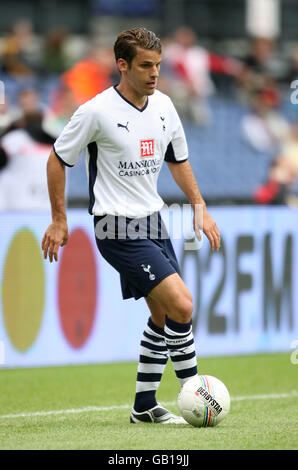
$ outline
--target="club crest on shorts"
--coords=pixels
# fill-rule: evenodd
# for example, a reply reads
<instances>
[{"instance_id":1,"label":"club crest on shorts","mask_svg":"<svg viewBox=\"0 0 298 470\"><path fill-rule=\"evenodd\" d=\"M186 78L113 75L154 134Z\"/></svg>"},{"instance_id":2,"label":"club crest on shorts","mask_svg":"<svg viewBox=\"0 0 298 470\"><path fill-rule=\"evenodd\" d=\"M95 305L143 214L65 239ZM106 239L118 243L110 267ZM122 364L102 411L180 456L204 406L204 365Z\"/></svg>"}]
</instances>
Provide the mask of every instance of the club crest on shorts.
<instances>
[{"instance_id":1,"label":"club crest on shorts","mask_svg":"<svg viewBox=\"0 0 298 470\"><path fill-rule=\"evenodd\" d=\"M142 264L141 266L143 269L145 273L146 271L149 275L149 279L152 281L155 280L156 276L150 272L151 266L149 265L145 266L147 265Z\"/></svg>"},{"instance_id":2,"label":"club crest on shorts","mask_svg":"<svg viewBox=\"0 0 298 470\"><path fill-rule=\"evenodd\" d=\"M145 140L140 140L140 154L142 158L154 156L154 139L149 139Z\"/></svg>"}]
</instances>

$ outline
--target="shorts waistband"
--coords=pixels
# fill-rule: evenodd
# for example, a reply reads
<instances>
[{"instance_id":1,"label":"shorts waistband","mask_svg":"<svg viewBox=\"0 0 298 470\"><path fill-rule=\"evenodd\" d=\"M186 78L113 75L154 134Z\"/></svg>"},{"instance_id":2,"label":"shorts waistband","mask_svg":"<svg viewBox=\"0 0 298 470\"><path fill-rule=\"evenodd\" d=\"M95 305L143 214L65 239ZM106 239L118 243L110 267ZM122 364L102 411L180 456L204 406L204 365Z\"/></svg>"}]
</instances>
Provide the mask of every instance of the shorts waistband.
<instances>
[{"instance_id":1,"label":"shorts waistband","mask_svg":"<svg viewBox=\"0 0 298 470\"><path fill-rule=\"evenodd\" d=\"M167 230L161 216L160 212L156 212L150 215L140 218L131 218L123 216L105 214L100 216L94 216L94 224L96 237L100 240L103 239L148 239L146 238L155 239L165 239L169 238Z\"/></svg>"}]
</instances>

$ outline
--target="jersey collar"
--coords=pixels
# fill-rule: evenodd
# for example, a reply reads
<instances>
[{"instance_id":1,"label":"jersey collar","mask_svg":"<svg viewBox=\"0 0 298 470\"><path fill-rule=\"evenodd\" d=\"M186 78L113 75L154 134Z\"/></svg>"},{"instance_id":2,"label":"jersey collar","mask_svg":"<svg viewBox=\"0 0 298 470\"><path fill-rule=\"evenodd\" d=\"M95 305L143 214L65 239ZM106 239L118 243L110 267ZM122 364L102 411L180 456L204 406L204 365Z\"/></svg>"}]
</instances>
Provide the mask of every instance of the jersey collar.
<instances>
[{"instance_id":1,"label":"jersey collar","mask_svg":"<svg viewBox=\"0 0 298 470\"><path fill-rule=\"evenodd\" d=\"M118 83L117 85L113 85L115 86L113 87L120 97L130 105L140 112L142 112L147 108L149 100L147 96L147 99L145 105L141 108L136 107L136 106L123 96L119 90L117 89Z\"/></svg>"}]
</instances>

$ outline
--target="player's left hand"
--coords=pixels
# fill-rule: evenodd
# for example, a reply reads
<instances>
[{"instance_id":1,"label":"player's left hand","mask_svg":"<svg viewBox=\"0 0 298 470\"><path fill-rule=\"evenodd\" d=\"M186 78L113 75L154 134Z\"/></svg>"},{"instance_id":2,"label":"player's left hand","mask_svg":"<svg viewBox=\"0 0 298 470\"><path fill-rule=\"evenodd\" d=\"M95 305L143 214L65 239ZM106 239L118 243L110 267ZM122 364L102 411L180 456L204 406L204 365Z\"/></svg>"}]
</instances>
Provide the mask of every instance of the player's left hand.
<instances>
[{"instance_id":1,"label":"player's left hand","mask_svg":"<svg viewBox=\"0 0 298 470\"><path fill-rule=\"evenodd\" d=\"M220 233L217 224L208 212L206 208L205 209L204 207L202 220L199 228L203 230L204 235L205 234L208 239L211 246L211 249L214 250L218 251L220 248L221 242ZM194 226L196 234L199 232L196 226ZM198 236L199 241L200 240L200 236ZM195 217L194 219L194 225L195 223ZM200 226L203 225L202 227Z\"/></svg>"}]
</instances>

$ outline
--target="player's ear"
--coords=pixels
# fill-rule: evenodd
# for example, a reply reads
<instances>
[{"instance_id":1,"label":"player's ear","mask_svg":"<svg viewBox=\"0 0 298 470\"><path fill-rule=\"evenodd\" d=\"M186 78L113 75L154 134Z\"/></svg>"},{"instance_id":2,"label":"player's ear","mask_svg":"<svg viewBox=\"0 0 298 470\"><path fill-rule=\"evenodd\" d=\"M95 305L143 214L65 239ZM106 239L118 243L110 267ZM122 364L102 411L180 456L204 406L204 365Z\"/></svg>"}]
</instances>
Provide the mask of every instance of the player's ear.
<instances>
[{"instance_id":1,"label":"player's ear","mask_svg":"<svg viewBox=\"0 0 298 470\"><path fill-rule=\"evenodd\" d=\"M117 61L117 63L118 69L120 73L125 72L126 72L128 68L128 64L126 60L121 58L120 57Z\"/></svg>"}]
</instances>

